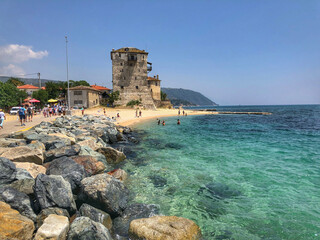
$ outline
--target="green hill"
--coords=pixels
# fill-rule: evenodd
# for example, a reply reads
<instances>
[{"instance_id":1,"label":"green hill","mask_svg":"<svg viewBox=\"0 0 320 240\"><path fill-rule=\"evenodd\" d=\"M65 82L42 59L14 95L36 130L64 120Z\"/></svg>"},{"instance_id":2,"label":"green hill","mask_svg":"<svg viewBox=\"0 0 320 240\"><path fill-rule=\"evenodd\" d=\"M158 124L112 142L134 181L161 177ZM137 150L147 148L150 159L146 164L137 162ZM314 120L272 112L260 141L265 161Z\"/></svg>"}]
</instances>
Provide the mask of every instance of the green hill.
<instances>
[{"instance_id":1,"label":"green hill","mask_svg":"<svg viewBox=\"0 0 320 240\"><path fill-rule=\"evenodd\" d=\"M217 104L200 93L195 91L179 88L161 88L161 90L165 93L166 93L172 104L176 106L180 105L189 106L217 106Z\"/></svg>"}]
</instances>

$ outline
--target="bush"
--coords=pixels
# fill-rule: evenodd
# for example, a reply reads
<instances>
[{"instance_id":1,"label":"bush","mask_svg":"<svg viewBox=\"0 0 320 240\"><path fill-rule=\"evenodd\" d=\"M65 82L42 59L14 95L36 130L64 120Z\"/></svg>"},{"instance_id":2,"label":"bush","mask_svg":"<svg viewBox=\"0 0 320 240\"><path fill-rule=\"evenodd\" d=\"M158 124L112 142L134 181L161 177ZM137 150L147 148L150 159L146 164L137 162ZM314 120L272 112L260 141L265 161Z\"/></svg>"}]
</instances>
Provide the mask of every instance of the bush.
<instances>
[{"instance_id":1,"label":"bush","mask_svg":"<svg viewBox=\"0 0 320 240\"><path fill-rule=\"evenodd\" d=\"M128 106L132 107L138 105L142 104L141 103L141 101L137 100L130 100L132 101L128 102L126 106Z\"/></svg>"}]
</instances>

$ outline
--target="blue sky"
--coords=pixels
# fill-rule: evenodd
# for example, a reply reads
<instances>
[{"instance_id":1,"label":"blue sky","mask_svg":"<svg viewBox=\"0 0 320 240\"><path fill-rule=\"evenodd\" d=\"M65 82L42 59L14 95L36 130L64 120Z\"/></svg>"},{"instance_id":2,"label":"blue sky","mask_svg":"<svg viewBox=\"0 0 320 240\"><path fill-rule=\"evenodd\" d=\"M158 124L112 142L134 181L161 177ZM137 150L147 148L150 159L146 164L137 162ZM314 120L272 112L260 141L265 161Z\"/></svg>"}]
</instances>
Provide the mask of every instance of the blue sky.
<instances>
[{"instance_id":1,"label":"blue sky","mask_svg":"<svg viewBox=\"0 0 320 240\"><path fill-rule=\"evenodd\" d=\"M256 104L320 104L320 1L269 0L261 1L255 0L185 1L128 1L30 1L0 0L0 75L26 74L40 72L42 78L62 80L66 80L65 51L65 34L69 39L69 78L76 80L84 79L91 83L111 87L112 74L110 50L126 46L144 49L149 52L149 59L153 64L153 70L150 75L159 74L163 87L185 88L199 91L221 105Z\"/></svg>"}]
</instances>

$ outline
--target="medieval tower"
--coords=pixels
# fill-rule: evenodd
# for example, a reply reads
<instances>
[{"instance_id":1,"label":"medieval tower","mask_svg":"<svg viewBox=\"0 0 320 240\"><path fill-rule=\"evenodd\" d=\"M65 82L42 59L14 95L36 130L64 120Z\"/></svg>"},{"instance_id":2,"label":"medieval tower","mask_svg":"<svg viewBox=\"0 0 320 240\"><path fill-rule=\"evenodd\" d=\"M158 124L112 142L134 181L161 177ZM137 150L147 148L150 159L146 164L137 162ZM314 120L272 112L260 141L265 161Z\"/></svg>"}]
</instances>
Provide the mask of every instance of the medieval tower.
<instances>
[{"instance_id":1,"label":"medieval tower","mask_svg":"<svg viewBox=\"0 0 320 240\"><path fill-rule=\"evenodd\" d=\"M119 91L120 95L120 99L114 103L117 105L125 106L129 102L133 100L139 100L144 107L155 109L155 102L152 96L153 95L152 91L148 82L148 72L152 70L151 63L147 62L148 52L136 48L126 47L111 51L112 69L112 75L113 91ZM159 92L160 90L160 82L159 84Z\"/></svg>"}]
</instances>

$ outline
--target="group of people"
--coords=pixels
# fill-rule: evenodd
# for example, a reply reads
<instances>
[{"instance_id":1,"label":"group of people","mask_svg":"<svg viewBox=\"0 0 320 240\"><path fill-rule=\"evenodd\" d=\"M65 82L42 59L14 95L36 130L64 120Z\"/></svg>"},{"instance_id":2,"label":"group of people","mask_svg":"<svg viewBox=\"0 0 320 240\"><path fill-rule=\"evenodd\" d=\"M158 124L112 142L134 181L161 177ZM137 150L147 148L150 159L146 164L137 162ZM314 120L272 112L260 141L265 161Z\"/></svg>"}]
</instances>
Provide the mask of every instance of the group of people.
<instances>
[{"instance_id":1,"label":"group of people","mask_svg":"<svg viewBox=\"0 0 320 240\"><path fill-rule=\"evenodd\" d=\"M187 116L187 114L183 109L182 114L183 116ZM178 115L179 117L181 113L180 109L179 108Z\"/></svg>"},{"instance_id":2,"label":"group of people","mask_svg":"<svg viewBox=\"0 0 320 240\"><path fill-rule=\"evenodd\" d=\"M45 118L54 116L58 115L60 116L61 114L65 115L66 110L66 106L62 105L61 105L57 104L59 105L54 105L52 106L48 105L43 108L42 112Z\"/></svg>"},{"instance_id":3,"label":"group of people","mask_svg":"<svg viewBox=\"0 0 320 240\"><path fill-rule=\"evenodd\" d=\"M137 118L142 117L142 112L140 109L139 112L137 108L135 117Z\"/></svg>"},{"instance_id":4,"label":"group of people","mask_svg":"<svg viewBox=\"0 0 320 240\"><path fill-rule=\"evenodd\" d=\"M18 111L18 118L20 122L21 126L25 126L25 123L29 121L30 122L32 122L35 111L34 112L34 107L33 107L30 105L24 105L26 106L21 105Z\"/></svg>"},{"instance_id":5,"label":"group of people","mask_svg":"<svg viewBox=\"0 0 320 240\"><path fill-rule=\"evenodd\" d=\"M160 119L156 119L158 120L157 123L158 125L162 124L163 126L167 125L166 124L164 120L162 122L161 124L161 119L160 121ZM180 119L177 119L177 125L180 125L181 124Z\"/></svg>"}]
</instances>

